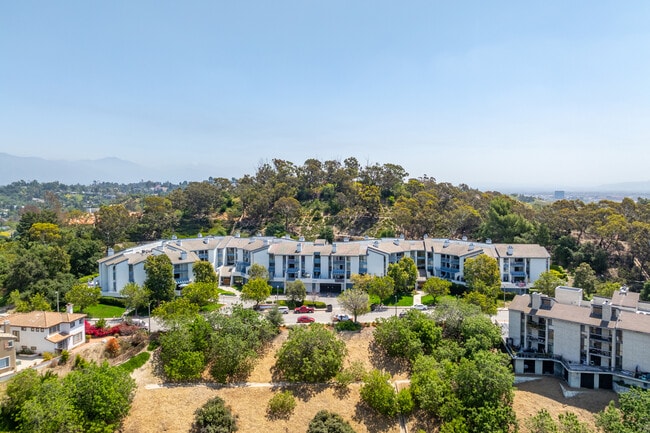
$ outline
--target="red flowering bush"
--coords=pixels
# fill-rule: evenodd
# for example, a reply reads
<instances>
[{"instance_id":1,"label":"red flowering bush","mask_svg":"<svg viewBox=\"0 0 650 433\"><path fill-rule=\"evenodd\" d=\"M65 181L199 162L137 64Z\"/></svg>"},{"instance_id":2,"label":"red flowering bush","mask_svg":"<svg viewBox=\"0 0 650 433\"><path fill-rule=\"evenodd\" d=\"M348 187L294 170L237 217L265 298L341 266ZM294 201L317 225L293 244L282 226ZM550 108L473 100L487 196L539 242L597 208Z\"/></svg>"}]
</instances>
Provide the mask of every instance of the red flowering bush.
<instances>
[{"instance_id":1,"label":"red flowering bush","mask_svg":"<svg viewBox=\"0 0 650 433\"><path fill-rule=\"evenodd\" d=\"M87 321L85 321L85 331L86 335L89 335L93 337L100 338L116 335L120 335L120 327L119 325L111 327L101 328L102 327L97 327L93 325Z\"/></svg>"}]
</instances>

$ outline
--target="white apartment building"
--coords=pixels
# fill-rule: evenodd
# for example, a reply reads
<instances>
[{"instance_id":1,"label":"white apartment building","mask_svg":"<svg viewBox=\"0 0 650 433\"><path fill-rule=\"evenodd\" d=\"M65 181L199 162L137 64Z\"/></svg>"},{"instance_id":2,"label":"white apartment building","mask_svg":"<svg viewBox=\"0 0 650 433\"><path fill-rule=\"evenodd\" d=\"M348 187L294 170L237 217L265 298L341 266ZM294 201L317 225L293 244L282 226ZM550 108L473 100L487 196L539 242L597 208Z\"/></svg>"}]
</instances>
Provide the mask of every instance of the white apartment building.
<instances>
[{"instance_id":1,"label":"white apartment building","mask_svg":"<svg viewBox=\"0 0 650 433\"><path fill-rule=\"evenodd\" d=\"M483 253L498 259L503 289L524 291L536 281L540 274L550 268L550 254L540 245L478 243L465 240L433 239L407 240L403 238L350 240L328 244L325 240L306 241L302 238L298 239L265 237L260 236L245 238L236 236L226 236L163 240L113 253L99 261L99 284L105 296L120 296L121 289L130 281L143 285L146 278L144 264L148 255L167 254L174 267L174 278L179 289L193 280L192 264L199 260L211 262L218 274L221 286L246 282L250 266L256 263L265 267L269 272L271 286L283 288L288 281L302 280L309 293L330 292L337 293L350 287L352 274L386 275L389 265L405 257L411 257L418 267L418 284L433 276L464 284L464 261Z\"/></svg>"},{"instance_id":2,"label":"white apartment building","mask_svg":"<svg viewBox=\"0 0 650 433\"><path fill-rule=\"evenodd\" d=\"M554 298L537 293L517 296L509 306L509 334L507 345L512 356L515 373L546 374L561 376L573 387L621 389L621 385L631 385L650 388L650 358L648 350L650 346L650 303L640 302L638 293L629 292L624 286L610 298L594 297L593 301L583 301L582 289L568 287L557 287Z\"/></svg>"}]
</instances>

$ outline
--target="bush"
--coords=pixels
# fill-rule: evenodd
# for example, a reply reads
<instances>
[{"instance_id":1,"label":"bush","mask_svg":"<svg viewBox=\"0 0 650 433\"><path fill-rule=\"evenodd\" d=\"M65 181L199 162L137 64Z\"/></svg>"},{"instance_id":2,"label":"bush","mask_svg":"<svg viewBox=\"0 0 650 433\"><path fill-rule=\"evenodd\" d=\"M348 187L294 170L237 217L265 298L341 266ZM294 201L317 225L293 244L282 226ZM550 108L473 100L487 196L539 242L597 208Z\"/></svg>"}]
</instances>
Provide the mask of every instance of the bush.
<instances>
[{"instance_id":1,"label":"bush","mask_svg":"<svg viewBox=\"0 0 650 433\"><path fill-rule=\"evenodd\" d=\"M347 350L344 342L340 340L330 331L320 324L315 323L308 327L299 327L291 329L288 340L282 345L277 354L276 368L285 379L290 381L315 383L327 381L335 376L341 369Z\"/></svg>"},{"instance_id":2,"label":"bush","mask_svg":"<svg viewBox=\"0 0 650 433\"><path fill-rule=\"evenodd\" d=\"M360 381L364 378L367 373L361 361L355 361L347 368L341 371L335 376L335 380L338 386L345 388L351 384L351 383Z\"/></svg>"},{"instance_id":3,"label":"bush","mask_svg":"<svg viewBox=\"0 0 650 433\"><path fill-rule=\"evenodd\" d=\"M270 418L289 418L291 414L295 408L296 404L295 398L291 392L287 390L278 393L273 396L269 401L267 409L267 413Z\"/></svg>"},{"instance_id":4,"label":"bush","mask_svg":"<svg viewBox=\"0 0 650 433\"><path fill-rule=\"evenodd\" d=\"M326 307L326 303L321 301L304 301L302 305L309 306L319 309L325 309Z\"/></svg>"},{"instance_id":5,"label":"bush","mask_svg":"<svg viewBox=\"0 0 650 433\"><path fill-rule=\"evenodd\" d=\"M63 364L67 363L67 362L69 359L70 354L68 350L64 350L61 352L60 359L60 363Z\"/></svg>"},{"instance_id":6,"label":"bush","mask_svg":"<svg viewBox=\"0 0 650 433\"><path fill-rule=\"evenodd\" d=\"M105 350L109 356L109 357L113 358L120 354L120 346L119 341L115 338L110 338L106 344L105 346Z\"/></svg>"},{"instance_id":7,"label":"bush","mask_svg":"<svg viewBox=\"0 0 650 433\"><path fill-rule=\"evenodd\" d=\"M99 304L115 306L119 307L126 308L125 303L123 298L109 297L100 297L99 300Z\"/></svg>"},{"instance_id":8,"label":"bush","mask_svg":"<svg viewBox=\"0 0 650 433\"><path fill-rule=\"evenodd\" d=\"M404 388L397 393L396 399L397 411L399 414L406 415L410 414L414 410L415 404L411 393L410 388Z\"/></svg>"},{"instance_id":9,"label":"bush","mask_svg":"<svg viewBox=\"0 0 650 433\"><path fill-rule=\"evenodd\" d=\"M361 399L369 406L381 414L389 416L393 416L397 414L396 397L396 393L393 385L388 382L390 378L390 374L382 372L378 370L373 370L367 375L363 385L360 390Z\"/></svg>"},{"instance_id":10,"label":"bush","mask_svg":"<svg viewBox=\"0 0 650 433\"><path fill-rule=\"evenodd\" d=\"M49 352L44 352L42 356L44 361L49 361L53 359L54 357L53 353Z\"/></svg>"},{"instance_id":11,"label":"bush","mask_svg":"<svg viewBox=\"0 0 650 433\"><path fill-rule=\"evenodd\" d=\"M314 417L310 423L308 428L307 433L355 433L350 424L339 415L335 413L324 410L320 410Z\"/></svg>"},{"instance_id":12,"label":"bush","mask_svg":"<svg viewBox=\"0 0 650 433\"><path fill-rule=\"evenodd\" d=\"M75 357L74 366L73 364L73 369L82 369L88 366L89 364L87 360L80 355L78 353Z\"/></svg>"},{"instance_id":13,"label":"bush","mask_svg":"<svg viewBox=\"0 0 650 433\"><path fill-rule=\"evenodd\" d=\"M337 322L334 327L337 332L346 331L357 331L361 330L363 324L349 320L347 321Z\"/></svg>"},{"instance_id":14,"label":"bush","mask_svg":"<svg viewBox=\"0 0 650 433\"><path fill-rule=\"evenodd\" d=\"M193 433L229 433L237 431L237 417L232 414L229 408L225 406L224 400L219 397L215 397L207 402L195 412L195 419L191 431Z\"/></svg>"}]
</instances>

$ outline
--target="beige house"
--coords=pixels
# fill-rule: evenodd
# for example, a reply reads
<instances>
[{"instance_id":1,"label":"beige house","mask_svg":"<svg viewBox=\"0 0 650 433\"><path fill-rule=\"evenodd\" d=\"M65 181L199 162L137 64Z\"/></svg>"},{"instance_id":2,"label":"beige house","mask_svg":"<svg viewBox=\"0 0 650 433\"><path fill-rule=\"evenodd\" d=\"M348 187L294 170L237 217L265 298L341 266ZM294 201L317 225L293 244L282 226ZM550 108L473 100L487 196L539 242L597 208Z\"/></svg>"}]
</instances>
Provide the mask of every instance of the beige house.
<instances>
[{"instance_id":1,"label":"beige house","mask_svg":"<svg viewBox=\"0 0 650 433\"><path fill-rule=\"evenodd\" d=\"M16 367L16 358L15 341L17 337L9 332L9 322L5 321L2 327L2 332L0 332L0 374L14 371Z\"/></svg>"}]
</instances>

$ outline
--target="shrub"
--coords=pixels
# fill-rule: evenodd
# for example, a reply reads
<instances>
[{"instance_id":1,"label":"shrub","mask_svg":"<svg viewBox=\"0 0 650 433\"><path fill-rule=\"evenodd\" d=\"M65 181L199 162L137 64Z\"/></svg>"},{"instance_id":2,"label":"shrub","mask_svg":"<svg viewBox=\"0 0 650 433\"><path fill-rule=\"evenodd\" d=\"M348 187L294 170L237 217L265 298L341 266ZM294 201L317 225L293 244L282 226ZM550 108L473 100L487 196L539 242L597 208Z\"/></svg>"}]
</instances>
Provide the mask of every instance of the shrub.
<instances>
[{"instance_id":1,"label":"shrub","mask_svg":"<svg viewBox=\"0 0 650 433\"><path fill-rule=\"evenodd\" d=\"M326 303L321 301L304 301L302 305L309 306L319 309L325 309L326 307Z\"/></svg>"},{"instance_id":2,"label":"shrub","mask_svg":"<svg viewBox=\"0 0 650 433\"><path fill-rule=\"evenodd\" d=\"M281 375L289 381L306 382L314 383L327 381L335 376L341 369L347 350L344 342L338 339L335 334L320 324L315 323L308 327L291 328L288 340L283 344L277 354L276 366Z\"/></svg>"},{"instance_id":3,"label":"shrub","mask_svg":"<svg viewBox=\"0 0 650 433\"><path fill-rule=\"evenodd\" d=\"M44 352L42 356L44 361L49 361L53 359L54 357L53 353L49 352Z\"/></svg>"},{"instance_id":4,"label":"shrub","mask_svg":"<svg viewBox=\"0 0 650 433\"><path fill-rule=\"evenodd\" d=\"M215 397L207 402L195 412L195 419L191 431L193 433L229 433L237 431L237 417L232 414L229 408L225 406L224 400L219 397Z\"/></svg>"},{"instance_id":5,"label":"shrub","mask_svg":"<svg viewBox=\"0 0 650 433\"><path fill-rule=\"evenodd\" d=\"M80 355L78 353L75 357L74 366L73 364L73 369L82 369L88 366L89 364L87 360Z\"/></svg>"},{"instance_id":6,"label":"shrub","mask_svg":"<svg viewBox=\"0 0 650 433\"><path fill-rule=\"evenodd\" d=\"M320 410L314 417L310 423L308 428L307 433L321 433L325 432L330 433L355 433L350 424L339 415L335 413L324 410Z\"/></svg>"},{"instance_id":7,"label":"shrub","mask_svg":"<svg viewBox=\"0 0 650 433\"><path fill-rule=\"evenodd\" d=\"M64 350L61 352L60 359L60 363L63 364L67 363L67 362L69 359L70 354L68 350Z\"/></svg>"},{"instance_id":8,"label":"shrub","mask_svg":"<svg viewBox=\"0 0 650 433\"><path fill-rule=\"evenodd\" d=\"M98 329L102 329L106 328L106 321L104 318L100 318L96 323L94 326Z\"/></svg>"},{"instance_id":9,"label":"shrub","mask_svg":"<svg viewBox=\"0 0 650 433\"><path fill-rule=\"evenodd\" d=\"M289 417L295 408L296 404L295 398L291 392L287 390L288 391L283 391L276 394L270 399L268 404L267 411L269 417L274 418L289 418Z\"/></svg>"},{"instance_id":10,"label":"shrub","mask_svg":"<svg viewBox=\"0 0 650 433\"><path fill-rule=\"evenodd\" d=\"M396 399L397 411L399 414L406 415L410 414L414 410L415 404L410 391L410 388L404 388L397 393Z\"/></svg>"},{"instance_id":11,"label":"shrub","mask_svg":"<svg viewBox=\"0 0 650 433\"><path fill-rule=\"evenodd\" d=\"M378 370L372 370L366 377L363 385L360 390L361 399L369 406L381 414L389 416L393 416L397 413L396 400L396 393L393 385L388 382L390 378L390 374L382 372Z\"/></svg>"},{"instance_id":12,"label":"shrub","mask_svg":"<svg viewBox=\"0 0 650 433\"><path fill-rule=\"evenodd\" d=\"M99 304L121 307L125 308L126 306L124 300L124 298L108 297L100 297L99 300Z\"/></svg>"},{"instance_id":13,"label":"shrub","mask_svg":"<svg viewBox=\"0 0 650 433\"><path fill-rule=\"evenodd\" d=\"M362 324L351 320L347 321L337 322L334 327L337 332L346 331L358 331L362 328Z\"/></svg>"},{"instance_id":14,"label":"shrub","mask_svg":"<svg viewBox=\"0 0 650 433\"><path fill-rule=\"evenodd\" d=\"M110 338L106 344L105 349L109 356L113 358L120 354L120 346L119 341L115 338Z\"/></svg>"}]
</instances>

